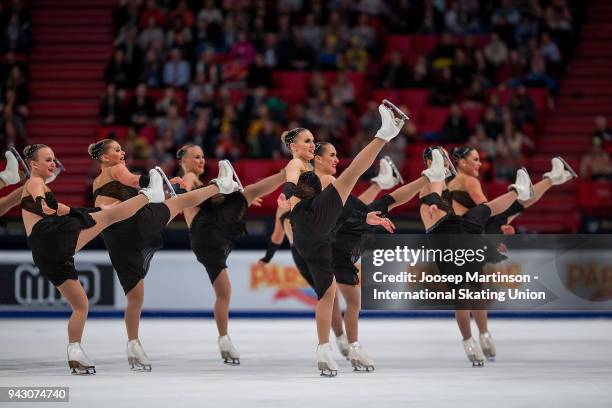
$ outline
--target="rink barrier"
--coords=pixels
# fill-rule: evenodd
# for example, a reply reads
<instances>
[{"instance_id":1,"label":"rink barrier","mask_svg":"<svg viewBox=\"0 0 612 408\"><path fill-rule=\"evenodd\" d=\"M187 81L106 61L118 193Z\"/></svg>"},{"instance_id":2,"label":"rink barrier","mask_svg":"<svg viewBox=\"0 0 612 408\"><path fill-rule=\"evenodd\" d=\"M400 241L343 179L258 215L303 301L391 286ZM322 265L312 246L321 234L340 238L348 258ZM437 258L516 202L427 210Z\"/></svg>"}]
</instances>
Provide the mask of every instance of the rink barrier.
<instances>
[{"instance_id":1,"label":"rink barrier","mask_svg":"<svg viewBox=\"0 0 612 408\"><path fill-rule=\"evenodd\" d=\"M234 251L227 260L233 292L230 315L234 318L275 318L313 318L316 295L299 274L294 265L289 251L278 251L272 263L264 267L257 265L257 260L263 255L263 251ZM155 255L146 279L146 293L142 317L153 318L213 318L214 294L208 276L191 251L161 251ZM0 318L64 318L69 315L68 307L59 294L48 281L41 276L32 261L31 253L27 251L0 251ZM122 318L126 301L123 291L113 270L106 251L84 251L76 255L75 262L81 282L88 296L90 305L89 316L93 318ZM612 310L593 309L589 310L542 310L534 311L516 310L490 311L490 316L496 318L612 318ZM453 312L440 310L396 310L392 311L362 311L361 318L453 318Z\"/></svg>"}]
</instances>

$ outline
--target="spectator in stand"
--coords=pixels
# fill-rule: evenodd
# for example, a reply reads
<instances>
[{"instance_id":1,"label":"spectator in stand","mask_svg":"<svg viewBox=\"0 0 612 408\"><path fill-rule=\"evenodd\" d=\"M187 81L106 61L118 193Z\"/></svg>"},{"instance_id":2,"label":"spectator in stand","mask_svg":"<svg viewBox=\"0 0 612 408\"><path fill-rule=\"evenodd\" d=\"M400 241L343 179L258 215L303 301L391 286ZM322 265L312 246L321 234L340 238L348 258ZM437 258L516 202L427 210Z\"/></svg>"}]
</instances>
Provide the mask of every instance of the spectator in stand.
<instances>
[{"instance_id":1,"label":"spectator in stand","mask_svg":"<svg viewBox=\"0 0 612 408\"><path fill-rule=\"evenodd\" d=\"M316 56L314 51L305 41L301 31L295 28L292 44L288 56L288 68L296 70L308 70L314 67L315 60Z\"/></svg>"},{"instance_id":2,"label":"spectator in stand","mask_svg":"<svg viewBox=\"0 0 612 408\"><path fill-rule=\"evenodd\" d=\"M29 77L29 72L27 64L25 64L19 61L15 52L10 51L5 54L5 59L0 66L0 84L4 84L9 78L14 67L18 67L21 73L21 75L27 82Z\"/></svg>"},{"instance_id":3,"label":"spectator in stand","mask_svg":"<svg viewBox=\"0 0 612 408\"><path fill-rule=\"evenodd\" d=\"M176 139L171 128L167 128L155 142L153 147L151 150L151 155L150 159L166 173L171 174L175 166L175 153L179 145L175 142Z\"/></svg>"},{"instance_id":4,"label":"spectator in stand","mask_svg":"<svg viewBox=\"0 0 612 408\"><path fill-rule=\"evenodd\" d=\"M126 156L134 160L147 160L151 155L151 147L147 139L140 135L134 127L130 127L127 132L125 140L122 144L122 147L126 154Z\"/></svg>"},{"instance_id":5,"label":"spectator in stand","mask_svg":"<svg viewBox=\"0 0 612 408\"><path fill-rule=\"evenodd\" d=\"M347 107L354 106L356 97L355 92L355 87L353 83L349 78L346 72L339 72L336 78L336 82L331 89L331 94L336 98L338 98L341 104Z\"/></svg>"},{"instance_id":6,"label":"spectator in stand","mask_svg":"<svg viewBox=\"0 0 612 408\"><path fill-rule=\"evenodd\" d=\"M320 50L323 42L324 33L323 32L323 28L317 23L315 15L312 13L308 13L305 18L304 24L301 28L302 34L305 41L313 50Z\"/></svg>"},{"instance_id":7,"label":"spectator in stand","mask_svg":"<svg viewBox=\"0 0 612 408\"><path fill-rule=\"evenodd\" d=\"M472 81L473 67L470 65L465 53L461 48L457 48L455 54L454 62L452 68L452 76L455 84L458 88L463 89L469 87Z\"/></svg>"},{"instance_id":8,"label":"spectator in stand","mask_svg":"<svg viewBox=\"0 0 612 408\"><path fill-rule=\"evenodd\" d=\"M459 90L453 80L451 68L447 67L441 70L441 75L439 79L435 80L430 96L430 103L437 106L448 106L456 100Z\"/></svg>"},{"instance_id":9,"label":"spectator in stand","mask_svg":"<svg viewBox=\"0 0 612 408\"><path fill-rule=\"evenodd\" d=\"M269 68L265 64L264 54L258 53L255 57L254 61L249 67L247 79L247 84L249 88L253 88L261 86L271 88L273 84L271 72Z\"/></svg>"},{"instance_id":10,"label":"spectator in stand","mask_svg":"<svg viewBox=\"0 0 612 408\"><path fill-rule=\"evenodd\" d=\"M520 129L526 123L535 124L537 119L537 111L534 99L528 94L527 89L524 85L520 85L512 96L509 103L509 109L511 113L513 122L516 127Z\"/></svg>"},{"instance_id":11,"label":"spectator in stand","mask_svg":"<svg viewBox=\"0 0 612 408\"><path fill-rule=\"evenodd\" d=\"M7 89L3 100L0 104L0 133L5 135L7 146L16 146L18 142L23 142L23 144L31 144L25 128L25 120L29 113L28 108L24 105L19 104L15 92L11 89Z\"/></svg>"},{"instance_id":12,"label":"spectator in stand","mask_svg":"<svg viewBox=\"0 0 612 408\"><path fill-rule=\"evenodd\" d=\"M539 26L537 21L531 15L527 14L522 17L520 24L516 27L515 34L515 40L516 44L520 47L526 47L529 42L533 39L538 38L539 34Z\"/></svg>"},{"instance_id":13,"label":"spectator in stand","mask_svg":"<svg viewBox=\"0 0 612 408\"><path fill-rule=\"evenodd\" d=\"M419 56L413 68L412 75L412 86L419 87L427 87L431 85L431 81L430 74L426 58L423 56Z\"/></svg>"},{"instance_id":14,"label":"spectator in stand","mask_svg":"<svg viewBox=\"0 0 612 408\"><path fill-rule=\"evenodd\" d=\"M464 29L463 25L461 7L458 0L453 0L450 4L445 13L444 18L446 29L450 32L454 34L459 34L463 33Z\"/></svg>"},{"instance_id":15,"label":"spectator in stand","mask_svg":"<svg viewBox=\"0 0 612 408\"><path fill-rule=\"evenodd\" d=\"M342 62L340 55L340 50L339 50L337 37L331 35L325 36L324 49L319 53L318 60L318 68L322 70L336 70Z\"/></svg>"},{"instance_id":16,"label":"spectator in stand","mask_svg":"<svg viewBox=\"0 0 612 408\"><path fill-rule=\"evenodd\" d=\"M595 129L593 133L593 137L597 137L602 141L604 146L608 143L612 142L612 129L608 125L608 121L606 117L602 115L599 115L594 118Z\"/></svg>"},{"instance_id":17,"label":"spectator in stand","mask_svg":"<svg viewBox=\"0 0 612 408\"><path fill-rule=\"evenodd\" d=\"M526 64L523 54L516 50L511 50L509 54L509 58L506 64L500 68L497 72L496 79L500 82L507 81L511 84L516 84L524 77Z\"/></svg>"},{"instance_id":18,"label":"spectator in stand","mask_svg":"<svg viewBox=\"0 0 612 408\"><path fill-rule=\"evenodd\" d=\"M473 79L471 84L469 90L466 91L464 100L468 103L479 105L484 105L486 102L486 96L484 91L479 80L477 79Z\"/></svg>"},{"instance_id":19,"label":"spectator in stand","mask_svg":"<svg viewBox=\"0 0 612 408\"><path fill-rule=\"evenodd\" d=\"M26 105L28 101L29 97L29 93L28 88L27 79L23 76L21 68L17 65L13 65L10 72L9 76L4 84L4 89L10 89L14 90L16 97L17 103L20 105Z\"/></svg>"},{"instance_id":20,"label":"spectator in stand","mask_svg":"<svg viewBox=\"0 0 612 408\"><path fill-rule=\"evenodd\" d=\"M474 131L467 141L466 145L473 148L477 149L479 152L483 152L485 157L487 161L493 161L497 154L496 150L497 146L495 141L487 136L484 126L480 123L476 125L476 126Z\"/></svg>"},{"instance_id":21,"label":"spectator in stand","mask_svg":"<svg viewBox=\"0 0 612 408\"><path fill-rule=\"evenodd\" d=\"M153 18L158 26L164 26L166 21L166 17L162 10L158 6L156 0L146 0L145 6L140 15L139 28L144 29L149 26L150 19Z\"/></svg>"},{"instance_id":22,"label":"spectator in stand","mask_svg":"<svg viewBox=\"0 0 612 408\"><path fill-rule=\"evenodd\" d=\"M256 50L261 50L265 43L265 39L267 34L266 24L265 20L263 16L256 16L253 23L252 27L249 31L249 38Z\"/></svg>"},{"instance_id":23,"label":"spectator in stand","mask_svg":"<svg viewBox=\"0 0 612 408\"><path fill-rule=\"evenodd\" d=\"M198 20L205 20L209 24L213 24L222 25L223 21L223 15L219 9L215 7L215 0L204 0L204 7L200 11L197 16Z\"/></svg>"},{"instance_id":24,"label":"spectator in stand","mask_svg":"<svg viewBox=\"0 0 612 408\"><path fill-rule=\"evenodd\" d=\"M512 0L501 0L500 6L496 8L492 16L491 21L494 25L498 23L502 20L505 20L509 25L516 26L520 22L521 16L519 11L514 5Z\"/></svg>"},{"instance_id":25,"label":"spectator in stand","mask_svg":"<svg viewBox=\"0 0 612 408\"><path fill-rule=\"evenodd\" d=\"M374 30L371 25L369 16L365 13L361 13L358 18L357 24L351 31L351 36L359 38L360 42L366 49L371 50L375 49L375 39L376 39Z\"/></svg>"},{"instance_id":26,"label":"spectator in stand","mask_svg":"<svg viewBox=\"0 0 612 408\"><path fill-rule=\"evenodd\" d=\"M492 32L489 41L485 46L483 51L486 58L488 62L496 68L502 65L507 61L508 57L508 49L505 43L501 40L499 36L496 32Z\"/></svg>"},{"instance_id":27,"label":"spectator in stand","mask_svg":"<svg viewBox=\"0 0 612 408\"><path fill-rule=\"evenodd\" d=\"M189 63L183 59L180 49L176 48L173 48L170 53L170 59L164 64L163 75L164 84L167 86L186 88L189 84L191 75L191 71Z\"/></svg>"},{"instance_id":28,"label":"spectator in stand","mask_svg":"<svg viewBox=\"0 0 612 408\"><path fill-rule=\"evenodd\" d=\"M129 68L125 59L125 54L123 48L116 48L111 59L107 64L104 75L104 80L108 83L113 83L119 88L123 89L129 87L131 83L130 81Z\"/></svg>"},{"instance_id":29,"label":"spectator in stand","mask_svg":"<svg viewBox=\"0 0 612 408\"><path fill-rule=\"evenodd\" d=\"M368 54L358 37L352 37L350 46L344 54L343 61L343 68L350 71L354 71L362 73L365 73L367 67L368 61Z\"/></svg>"},{"instance_id":30,"label":"spectator in stand","mask_svg":"<svg viewBox=\"0 0 612 408\"><path fill-rule=\"evenodd\" d=\"M265 39L265 44L262 53L264 55L265 65L269 68L274 69L278 64L279 59L277 53L277 45L278 41L276 33L267 33Z\"/></svg>"},{"instance_id":31,"label":"spectator in stand","mask_svg":"<svg viewBox=\"0 0 612 408\"><path fill-rule=\"evenodd\" d=\"M278 159L281 157L280 140L278 136L280 129L279 125L270 118L268 117L262 119L261 124L255 135L255 137L250 140L249 147L251 157L257 157L273 159Z\"/></svg>"},{"instance_id":32,"label":"spectator in stand","mask_svg":"<svg viewBox=\"0 0 612 408\"><path fill-rule=\"evenodd\" d=\"M200 73L204 74L205 82L215 89L221 84L223 75L223 65L217 61L216 54L212 48L207 48L200 56L195 65L195 70L196 76Z\"/></svg>"},{"instance_id":33,"label":"spectator in stand","mask_svg":"<svg viewBox=\"0 0 612 408\"><path fill-rule=\"evenodd\" d=\"M336 146L341 147L341 138L346 125L342 119L337 114L337 113L331 104L325 104L322 110L322 115L320 121L319 132L317 133L318 139L322 142L330 142Z\"/></svg>"},{"instance_id":34,"label":"spectator in stand","mask_svg":"<svg viewBox=\"0 0 612 408\"><path fill-rule=\"evenodd\" d=\"M431 67L434 69L441 69L446 68L451 66L455 57L456 47L454 43L454 39L452 35L448 33L444 33L440 38L440 42L436 46L431 53L429 57L431 61Z\"/></svg>"},{"instance_id":35,"label":"spectator in stand","mask_svg":"<svg viewBox=\"0 0 612 408\"><path fill-rule=\"evenodd\" d=\"M582 157L580 165L580 177L587 180L600 181L612 181L612 163L609 154L602 148L602 140L595 136L592 140L592 145L590 150Z\"/></svg>"},{"instance_id":36,"label":"spectator in stand","mask_svg":"<svg viewBox=\"0 0 612 408\"><path fill-rule=\"evenodd\" d=\"M175 105L179 107L180 112L182 108L181 103L179 99L176 94L174 87L167 87L165 89L163 97L157 101L155 109L157 116L166 116L168 113L171 105Z\"/></svg>"},{"instance_id":37,"label":"spectator in stand","mask_svg":"<svg viewBox=\"0 0 612 408\"><path fill-rule=\"evenodd\" d=\"M99 116L101 119L103 125L111 125L126 124L126 112L123 105L122 99L118 94L116 84L110 83L107 86L105 91L101 97L99 109Z\"/></svg>"},{"instance_id":38,"label":"spectator in stand","mask_svg":"<svg viewBox=\"0 0 612 408\"><path fill-rule=\"evenodd\" d=\"M143 52L139 44L137 28L134 26L128 26L117 38L115 41L115 47L119 47L124 51L125 57L125 61L128 67L129 83L132 84L142 71L143 57Z\"/></svg>"},{"instance_id":39,"label":"spectator in stand","mask_svg":"<svg viewBox=\"0 0 612 408\"><path fill-rule=\"evenodd\" d=\"M398 51L393 50L391 54L391 58L389 63L385 64L381 78L381 87L386 88L404 88L408 86L410 82L411 73L409 68L404 61L402 54Z\"/></svg>"},{"instance_id":40,"label":"spectator in stand","mask_svg":"<svg viewBox=\"0 0 612 408\"><path fill-rule=\"evenodd\" d=\"M181 16L175 16L172 20L172 26L167 32L165 36L165 44L168 49L179 48L185 56L191 51L192 37L192 33L189 27L186 26Z\"/></svg>"},{"instance_id":41,"label":"spectator in stand","mask_svg":"<svg viewBox=\"0 0 612 408\"><path fill-rule=\"evenodd\" d=\"M180 113L178 105L172 103L169 107L167 116L159 118L158 133L163 136L169 128L174 136L174 143L180 145L184 143L187 137L187 127L184 119Z\"/></svg>"},{"instance_id":42,"label":"spectator in stand","mask_svg":"<svg viewBox=\"0 0 612 408\"><path fill-rule=\"evenodd\" d=\"M500 137L503 129L501 122L498 118L493 108L487 107L485 110L484 115L482 121L482 125L485 132L488 138L495 141Z\"/></svg>"},{"instance_id":43,"label":"spectator in stand","mask_svg":"<svg viewBox=\"0 0 612 408\"><path fill-rule=\"evenodd\" d=\"M433 6L432 7L430 3L424 10L422 19L421 24L418 28L416 32L418 34L425 35L434 34L438 32L439 25L436 20L437 20Z\"/></svg>"},{"instance_id":44,"label":"spectator in stand","mask_svg":"<svg viewBox=\"0 0 612 408\"><path fill-rule=\"evenodd\" d=\"M362 114L359 120L359 124L362 131L366 134L373 134L380 126L381 121L380 116L378 112L378 103L374 101L370 101L367 106L367 110Z\"/></svg>"},{"instance_id":45,"label":"spectator in stand","mask_svg":"<svg viewBox=\"0 0 612 408\"><path fill-rule=\"evenodd\" d=\"M186 0L179 0L176 7L170 14L170 21L174 21L175 18L180 17L182 21L187 28L192 28L194 25L194 16L192 11L190 10Z\"/></svg>"},{"instance_id":46,"label":"spectator in stand","mask_svg":"<svg viewBox=\"0 0 612 408\"><path fill-rule=\"evenodd\" d=\"M511 120L507 119L504 121L502 137L498 137L496 148L498 155L502 162L502 165L498 166L497 175L498 178L507 180L512 178L517 168L521 167L524 162L524 149L532 149L535 147L532 141L526 136L515 128Z\"/></svg>"},{"instance_id":47,"label":"spectator in stand","mask_svg":"<svg viewBox=\"0 0 612 408\"><path fill-rule=\"evenodd\" d=\"M240 147L230 131L226 130L221 133L215 145L214 151L215 157L221 160L223 159L236 160L240 157Z\"/></svg>"},{"instance_id":48,"label":"spectator in stand","mask_svg":"<svg viewBox=\"0 0 612 408\"><path fill-rule=\"evenodd\" d=\"M3 48L4 52L11 51L18 53L25 53L29 52L31 41L31 37L29 27L29 23L21 23L18 13L12 13L8 23L3 33Z\"/></svg>"},{"instance_id":49,"label":"spectator in stand","mask_svg":"<svg viewBox=\"0 0 612 408\"><path fill-rule=\"evenodd\" d=\"M233 58L238 60L245 66L252 64L255 59L256 51L254 46L249 40L246 32L242 30L238 32L238 33L236 42L232 45L229 52L229 56Z\"/></svg>"},{"instance_id":50,"label":"spectator in stand","mask_svg":"<svg viewBox=\"0 0 612 408\"><path fill-rule=\"evenodd\" d=\"M138 78L139 82L144 82L148 86L152 88L158 88L162 86L162 72L163 68L160 60L155 50L151 48L146 53L145 58L144 65L143 69Z\"/></svg>"},{"instance_id":51,"label":"spectator in stand","mask_svg":"<svg viewBox=\"0 0 612 408\"><path fill-rule=\"evenodd\" d=\"M546 67L546 62L544 58L537 52L531 59L531 65L529 73L525 76L524 81L527 86L544 86L548 88L549 92L556 93L558 86L556 81L552 77L547 74Z\"/></svg>"},{"instance_id":52,"label":"spectator in stand","mask_svg":"<svg viewBox=\"0 0 612 408\"><path fill-rule=\"evenodd\" d=\"M551 38L547 31L541 33L540 40L540 47L539 49L541 54L546 60L549 66L558 67L561 63L562 57L559 49L555 42Z\"/></svg>"},{"instance_id":53,"label":"spectator in stand","mask_svg":"<svg viewBox=\"0 0 612 408\"><path fill-rule=\"evenodd\" d=\"M138 130L145 126L147 126L155 116L155 108L153 100L148 95L148 89L146 83L140 83L136 88L135 93L132 97L129 104L129 113L130 123Z\"/></svg>"},{"instance_id":54,"label":"spectator in stand","mask_svg":"<svg viewBox=\"0 0 612 408\"><path fill-rule=\"evenodd\" d=\"M452 143L464 143L467 139L469 135L469 129L467 121L460 107L457 103L453 103L450 107L449 112L450 113L442 129L442 136L443 140Z\"/></svg>"},{"instance_id":55,"label":"spectator in stand","mask_svg":"<svg viewBox=\"0 0 612 408\"><path fill-rule=\"evenodd\" d=\"M142 30L138 38L139 45L143 49L147 49L155 42L163 44L164 40L164 33L162 29L158 24L157 20L154 16L150 16L147 21L146 29Z\"/></svg>"}]
</instances>

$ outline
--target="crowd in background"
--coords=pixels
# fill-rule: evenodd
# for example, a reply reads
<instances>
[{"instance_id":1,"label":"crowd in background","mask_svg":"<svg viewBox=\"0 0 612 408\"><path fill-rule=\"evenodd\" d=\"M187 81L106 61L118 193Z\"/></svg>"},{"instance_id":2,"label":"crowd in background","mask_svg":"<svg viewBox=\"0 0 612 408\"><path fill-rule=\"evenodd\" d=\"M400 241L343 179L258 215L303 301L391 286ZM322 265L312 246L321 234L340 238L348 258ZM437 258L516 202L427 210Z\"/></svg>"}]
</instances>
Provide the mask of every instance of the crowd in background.
<instances>
[{"instance_id":1,"label":"crowd in background","mask_svg":"<svg viewBox=\"0 0 612 408\"><path fill-rule=\"evenodd\" d=\"M422 133L417 122L410 122L388 152L402 159L406 143L417 141L467 143L484 151L486 160L495 161L497 178L507 178L522 162L524 154L535 146L527 131L537 124L538 112L527 87L546 87L550 109L567 59L571 56L582 9L580 3L566 0L537 0L482 2L475 0L420 1L400 0L392 1L372 0L350 1L257 0L191 1L124 0L113 16L116 30L115 48L103 75L108 85L99 106L103 124L130 126L126 143L135 157L169 161L177 147L189 141L202 145L209 156L235 159L244 157L275 158L280 156L279 130L299 125L314 130L317 139L334 142L343 155L357 151L379 125L376 104L359 101L350 73L362 73L367 81L365 96L371 88L430 88L429 105L448 108L450 115L440 130ZM272 94L274 70L312 71L305 100L292 103ZM429 53L409 56L387 47L387 38L399 34L439 35L438 43ZM473 105L482 107L482 118L471 127L462 110ZM502 104L492 89L516 89L508 103ZM329 84L319 71L337 71L335 82ZM152 89L163 93L152 98Z\"/></svg>"}]
</instances>

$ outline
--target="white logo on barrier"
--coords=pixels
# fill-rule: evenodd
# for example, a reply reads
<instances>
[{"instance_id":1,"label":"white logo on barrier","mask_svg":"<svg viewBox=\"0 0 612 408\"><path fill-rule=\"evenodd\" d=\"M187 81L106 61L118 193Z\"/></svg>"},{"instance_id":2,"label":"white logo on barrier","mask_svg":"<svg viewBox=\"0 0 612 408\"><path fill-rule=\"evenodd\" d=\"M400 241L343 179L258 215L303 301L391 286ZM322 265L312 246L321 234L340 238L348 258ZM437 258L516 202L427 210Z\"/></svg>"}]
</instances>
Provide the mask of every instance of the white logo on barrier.
<instances>
[{"instance_id":1,"label":"white logo on barrier","mask_svg":"<svg viewBox=\"0 0 612 408\"><path fill-rule=\"evenodd\" d=\"M54 285L42 276L41 277L39 269L35 266L30 264L22 264L17 267L15 271L15 299L20 304L29 306L38 305L63 305L65 302L59 293L55 289ZM88 264L84 265L80 265L78 269L79 280L82 285L91 305L95 305L100 300L101 292L101 274L99 269L94 264Z\"/></svg>"}]
</instances>

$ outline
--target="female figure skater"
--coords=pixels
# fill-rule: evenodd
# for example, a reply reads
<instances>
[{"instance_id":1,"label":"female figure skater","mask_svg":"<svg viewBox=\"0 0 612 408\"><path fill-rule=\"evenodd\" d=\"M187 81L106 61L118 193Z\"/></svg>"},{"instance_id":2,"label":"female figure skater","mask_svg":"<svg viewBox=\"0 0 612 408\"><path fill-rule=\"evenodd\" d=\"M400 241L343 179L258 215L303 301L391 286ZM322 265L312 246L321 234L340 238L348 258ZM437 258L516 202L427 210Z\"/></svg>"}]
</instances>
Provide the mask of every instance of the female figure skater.
<instances>
[{"instance_id":1,"label":"female figure skater","mask_svg":"<svg viewBox=\"0 0 612 408\"><path fill-rule=\"evenodd\" d=\"M359 178L371 165L384 144L396 136L403 125L405 118L394 118L394 113L382 103L379 107L382 124L374 139L358 153L346 170L335 181L327 177L322 180L312 171L312 167L309 163L314 157L314 139L311 132L306 129L298 128L283 133L281 139L291 150L293 158L286 167L286 178L287 182L281 199L287 195L292 209L290 218L294 236L294 246L303 259L313 279L315 291L319 300L316 307L316 316L318 340L317 355L317 363L322 375L333 376L337 374L338 366L332 356L329 337L336 286L334 275L331 242L331 234L342 211L344 204Z\"/></svg>"},{"instance_id":2,"label":"female figure skater","mask_svg":"<svg viewBox=\"0 0 612 408\"><path fill-rule=\"evenodd\" d=\"M113 265L126 296L125 322L128 338L127 348L128 364L133 368L151 371L151 363L139 340L138 333L140 318L144 297L144 278L148 271L153 254L163 245L161 233L169 221L186 208L194 207L216 194L230 194L239 187L233 179L233 172L227 162L220 161L218 178L212 181L213 185L154 204L148 205L132 217L105 230L102 235ZM125 154L117 141L105 139L89 146L89 156L100 164L101 170L100 174L93 182L95 205L113 205L131 198L137 194L138 187L148 183L148 177L132 174L125 165Z\"/></svg>"},{"instance_id":3,"label":"female figure skater","mask_svg":"<svg viewBox=\"0 0 612 408\"><path fill-rule=\"evenodd\" d=\"M234 247L236 241L246 230L246 211L257 198L271 193L283 184L285 177L284 169L276 174L247 186L241 191L236 191L228 195L216 195L203 202L196 207L185 209L184 214L188 225L192 249L198 260L205 268L215 291L216 298L214 308L214 315L219 335L218 345L223 362L236 365L240 363L240 356L228 334L229 305L231 294L231 286L227 269L227 259ZM191 144L182 147L177 154L186 191L196 191L204 186L199 177L204 173L205 158L202 150L199 146Z\"/></svg>"},{"instance_id":4,"label":"female figure skater","mask_svg":"<svg viewBox=\"0 0 612 408\"><path fill-rule=\"evenodd\" d=\"M33 259L41 274L52 282L71 306L72 314L68 322L68 331L69 343L67 349L68 364L73 373L95 374L95 367L83 350L80 344L88 311L88 302L86 294L79 282L75 268L73 256L108 226L130 217L147 204L163 200L162 178L154 171L150 171L150 182L130 199L119 205L103 209L76 209L57 202L52 192L45 184L45 180L53 175L56 169L56 164L53 152L48 146L36 144L24 148L24 158L31 170L31 176L25 184L21 201L22 213L28 244L32 250Z\"/></svg>"},{"instance_id":5,"label":"female figure skater","mask_svg":"<svg viewBox=\"0 0 612 408\"><path fill-rule=\"evenodd\" d=\"M481 184L478 178L481 165L478 150L464 146L453 149L452 156L455 161L457 169L457 176L447 182L453 212L459 216L463 216L470 210L480 204L486 203L487 199L482 190ZM498 234L507 232L512 233L514 229L508 224L525 209L536 203L551 186L563 184L575 177L575 173L561 157L556 157L551 160L552 166L551 171L544 174L542 180L533 186L534 194L532 198L525 201L515 200L509 208L501 213L489 219L484 229L479 226L469 229L468 233L478 234L483 233ZM456 318L459 328L464 340L469 340L471 336L470 311L473 316L480 333L479 338L482 352L489 361L494 361L496 354L496 349L488 329L488 310L456 310Z\"/></svg>"},{"instance_id":6,"label":"female figure skater","mask_svg":"<svg viewBox=\"0 0 612 408\"><path fill-rule=\"evenodd\" d=\"M466 212L461 216L454 213L452 203L442 198L449 195L444 193L446 186L444 181L428 184L421 192L421 201L420 214L427 233L443 235L450 234L459 234L482 233L490 217L501 213L511 207L517 198L524 201L533 198L533 188L528 173L523 169L518 169L516 182L509 187L509 192L489 202L483 202ZM469 360L476 366L482 366L484 362L484 355L470 333L463 341L464 349ZM440 147L429 147L424 150L423 157L426 165L430 166L437 162L444 162ZM467 311L456 310L455 314L458 324ZM468 312L468 327L469 329L469 311Z\"/></svg>"},{"instance_id":7,"label":"female figure skater","mask_svg":"<svg viewBox=\"0 0 612 408\"><path fill-rule=\"evenodd\" d=\"M282 243L286 234L290 244L292 256L298 270L304 279L314 288L312 278L309 274L302 258L293 247L293 236L289 219L290 212L288 206L284 208L279 206L276 213L274 226L265 256L258 261L262 264L268 264ZM382 190L395 187L400 181L400 176L388 156L380 160L379 172L376 177L371 179L372 183L357 199L360 203L371 203ZM327 143L315 144L315 158L313 162L315 171L319 177L335 174L338 162L336 151L332 144ZM344 329L343 318L338 296L335 296L332 317L332 329L335 335L337 347L343 356L349 360L349 341ZM388 222L378 217L371 217L376 222L383 223ZM337 236L343 232L339 229L336 234L336 242L343 238Z\"/></svg>"}]
</instances>

